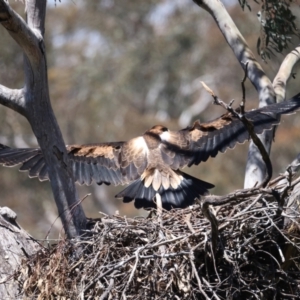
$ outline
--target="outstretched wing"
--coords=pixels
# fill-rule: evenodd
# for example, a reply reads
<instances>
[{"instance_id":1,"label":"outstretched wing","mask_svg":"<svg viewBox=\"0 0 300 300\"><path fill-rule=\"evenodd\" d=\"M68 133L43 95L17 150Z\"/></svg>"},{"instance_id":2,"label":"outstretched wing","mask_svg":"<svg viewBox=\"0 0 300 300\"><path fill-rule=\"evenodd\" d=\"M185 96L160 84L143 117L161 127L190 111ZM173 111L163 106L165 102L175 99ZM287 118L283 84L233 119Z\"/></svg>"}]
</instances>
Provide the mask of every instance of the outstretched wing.
<instances>
[{"instance_id":1,"label":"outstretched wing","mask_svg":"<svg viewBox=\"0 0 300 300\"><path fill-rule=\"evenodd\" d=\"M191 126L179 131L170 131L162 126L155 126L140 137L135 138L127 142L120 142L84 145L75 145L67 146L68 155L70 159L75 180L82 184L90 185L93 180L99 184L103 183L116 185L128 183L137 179L141 179L141 175L147 168L154 169L169 168L176 170L185 166L190 166L205 161L210 157L216 156L218 152L225 152L227 148L232 148L237 144L249 139L249 134L241 121L232 114L228 113L215 120L207 123L196 122ZM48 180L48 169L40 149L13 149L0 144L0 164L11 166L22 164L20 171L29 171L29 177L37 177L41 180ZM279 123L278 115L291 113L300 108L300 93L288 101L246 112L246 117L254 124L254 131L258 134L273 127Z\"/></svg>"},{"instance_id":2,"label":"outstretched wing","mask_svg":"<svg viewBox=\"0 0 300 300\"><path fill-rule=\"evenodd\" d=\"M147 156L146 158L147 149L142 137L138 137L127 142L118 142L83 145L74 145L66 146L72 169L75 181L81 184L85 184L89 185L94 181L99 184L115 184L113 185L125 184L138 178L144 170L147 164ZM40 148L32 149L28 148L22 149L14 149L0 144L0 164L11 167L22 164L20 171L29 171L29 177L37 177L42 181L49 179L47 166Z\"/></svg>"},{"instance_id":3,"label":"outstretched wing","mask_svg":"<svg viewBox=\"0 0 300 300\"><path fill-rule=\"evenodd\" d=\"M162 140L161 150L164 161L174 169L181 168L185 166L198 165L200 162L205 161L210 157L215 157L218 152L225 152L227 148L232 148L238 143L242 143L249 139L249 134L243 123L236 117L230 113L226 113L219 118L210 122L206 123L195 122L192 126L186 128L179 131L169 131L163 132L160 136ZM274 104L250 111L245 113L246 118L253 123L255 133L259 134L272 128L280 122L279 115L284 114L289 114L299 109L300 105L300 93L290 100L283 102Z\"/></svg>"},{"instance_id":4,"label":"outstretched wing","mask_svg":"<svg viewBox=\"0 0 300 300\"><path fill-rule=\"evenodd\" d=\"M117 185L127 183L127 178L122 173L120 169L119 159L124 143L122 142L117 142L113 143L107 143L83 145L71 145L66 147L73 172L74 179L80 184L90 185L93 181L99 184L105 183L106 184L112 184Z\"/></svg>"},{"instance_id":5,"label":"outstretched wing","mask_svg":"<svg viewBox=\"0 0 300 300\"><path fill-rule=\"evenodd\" d=\"M72 166L76 182L77 181L81 184L90 184L94 181L99 184L101 183L118 185L128 183L140 177L147 165L147 147L144 141L143 137L138 137L125 142L117 142L86 145L75 145L67 146L68 153Z\"/></svg>"}]
</instances>

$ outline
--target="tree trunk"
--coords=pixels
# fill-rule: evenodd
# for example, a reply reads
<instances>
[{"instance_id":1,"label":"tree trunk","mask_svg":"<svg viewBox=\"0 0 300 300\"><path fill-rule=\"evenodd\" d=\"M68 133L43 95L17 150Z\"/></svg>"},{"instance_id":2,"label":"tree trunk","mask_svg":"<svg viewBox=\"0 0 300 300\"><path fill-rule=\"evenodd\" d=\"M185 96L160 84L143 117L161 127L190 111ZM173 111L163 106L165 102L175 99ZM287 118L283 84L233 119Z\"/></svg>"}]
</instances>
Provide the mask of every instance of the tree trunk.
<instances>
[{"instance_id":1,"label":"tree trunk","mask_svg":"<svg viewBox=\"0 0 300 300\"><path fill-rule=\"evenodd\" d=\"M0 299L23 299L21 290L17 280L11 278L15 270L20 266L22 259L36 253L41 248L40 244L36 241L16 223L16 215L13 211L6 207L2 207L0 210L0 263L1 267L0 278Z\"/></svg>"},{"instance_id":2,"label":"tree trunk","mask_svg":"<svg viewBox=\"0 0 300 300\"><path fill-rule=\"evenodd\" d=\"M24 62L25 84L24 88L20 90L11 90L0 85L0 103L11 108L26 117L30 124L45 158L48 168L48 172L55 201L66 233L69 238L75 238L81 234L86 225L86 218L79 202L72 173L70 169L64 141L51 106L48 84L46 55L43 37L46 12L46 0L26 0L27 20L27 25L24 21L17 13L10 8L6 1L0 0L0 22L9 33L21 47L24 53Z\"/></svg>"}]
</instances>

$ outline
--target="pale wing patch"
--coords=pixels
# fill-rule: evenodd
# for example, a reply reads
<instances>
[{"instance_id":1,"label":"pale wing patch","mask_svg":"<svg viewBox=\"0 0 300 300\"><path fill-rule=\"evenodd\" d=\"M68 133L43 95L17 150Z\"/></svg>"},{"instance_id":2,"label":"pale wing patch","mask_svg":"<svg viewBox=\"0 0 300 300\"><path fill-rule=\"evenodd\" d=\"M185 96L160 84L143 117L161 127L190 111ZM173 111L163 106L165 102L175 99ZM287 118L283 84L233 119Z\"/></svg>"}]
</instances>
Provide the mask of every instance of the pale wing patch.
<instances>
[{"instance_id":1,"label":"pale wing patch","mask_svg":"<svg viewBox=\"0 0 300 300\"><path fill-rule=\"evenodd\" d=\"M132 146L138 149L140 149L146 152L148 151L148 148L146 143L144 137L140 136L140 137L135 138L129 141L131 145Z\"/></svg>"},{"instance_id":2,"label":"pale wing patch","mask_svg":"<svg viewBox=\"0 0 300 300\"><path fill-rule=\"evenodd\" d=\"M123 148L123 157L122 157L124 161L126 160L129 162L135 161L136 160L140 158L140 157L144 159L148 152L148 148L146 143L143 137L138 137L133 139L132 139L126 143L125 144Z\"/></svg>"},{"instance_id":3,"label":"pale wing patch","mask_svg":"<svg viewBox=\"0 0 300 300\"><path fill-rule=\"evenodd\" d=\"M114 159L114 148L110 145L89 146L81 146L71 145L73 146L68 146L67 148L69 152L73 151L74 156L94 157L98 157L100 156L105 157L109 159Z\"/></svg>"},{"instance_id":4,"label":"pale wing patch","mask_svg":"<svg viewBox=\"0 0 300 300\"><path fill-rule=\"evenodd\" d=\"M140 136L142 137L138 137L132 140L132 144L131 146L135 149L134 153L137 154L138 161L139 160L144 160L145 158L148 154L149 150L144 138L144 137Z\"/></svg>"},{"instance_id":5,"label":"pale wing patch","mask_svg":"<svg viewBox=\"0 0 300 300\"><path fill-rule=\"evenodd\" d=\"M219 118L213 121L206 123L199 124L203 130L209 131L213 131L218 130L231 123L232 121L232 117L230 114L227 114L223 115Z\"/></svg>"},{"instance_id":6,"label":"pale wing patch","mask_svg":"<svg viewBox=\"0 0 300 300\"><path fill-rule=\"evenodd\" d=\"M231 115L227 114L225 115L224 115L220 118L211 122L205 123L201 123L198 121L195 122L191 128L189 132L190 137L192 141L197 141L202 137L208 135L209 132L213 132L218 130L231 123L232 119Z\"/></svg>"},{"instance_id":7,"label":"pale wing patch","mask_svg":"<svg viewBox=\"0 0 300 300\"><path fill-rule=\"evenodd\" d=\"M198 129L195 129L190 132L190 136L192 141L197 141L203 136L207 135L208 134Z\"/></svg>"}]
</instances>

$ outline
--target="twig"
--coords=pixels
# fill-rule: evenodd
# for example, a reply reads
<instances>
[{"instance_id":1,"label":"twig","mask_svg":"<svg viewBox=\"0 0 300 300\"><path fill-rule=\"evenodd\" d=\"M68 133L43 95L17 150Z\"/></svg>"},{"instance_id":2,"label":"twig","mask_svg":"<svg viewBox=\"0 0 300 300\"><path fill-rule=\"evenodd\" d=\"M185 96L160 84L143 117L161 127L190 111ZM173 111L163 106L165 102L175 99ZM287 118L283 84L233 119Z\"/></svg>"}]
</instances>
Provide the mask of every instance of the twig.
<instances>
[{"instance_id":1,"label":"twig","mask_svg":"<svg viewBox=\"0 0 300 300\"><path fill-rule=\"evenodd\" d=\"M117 272L115 271L111 274L111 278L108 286L105 291L101 296L99 299L99 300L103 300L108 299L109 295L109 294L113 288L114 286L115 281L114 276Z\"/></svg>"},{"instance_id":2,"label":"twig","mask_svg":"<svg viewBox=\"0 0 300 300\"><path fill-rule=\"evenodd\" d=\"M264 212L267 217L271 222L272 224L283 237L286 240L292 245L295 247L299 250L300 250L300 247L289 239L286 235L282 233L282 232L273 221L266 212Z\"/></svg>"},{"instance_id":3,"label":"twig","mask_svg":"<svg viewBox=\"0 0 300 300\"><path fill-rule=\"evenodd\" d=\"M190 262L195 276L197 280L199 290L205 298L206 300L210 300L210 296L209 298L208 296L205 292L202 287L201 281L200 279L194 263L193 260L193 255L191 252L190 258Z\"/></svg>"},{"instance_id":4,"label":"twig","mask_svg":"<svg viewBox=\"0 0 300 300\"><path fill-rule=\"evenodd\" d=\"M224 102L218 98L214 92L203 82L201 82L203 86L212 96L216 105L219 105L225 109L230 113L241 121L244 125L248 131L249 134L253 142L259 150L267 169L267 173L265 177L259 187L265 187L270 180L271 179L273 170L269 155L260 139L258 137L254 130L253 124L246 118L245 113L238 113L232 106L234 100L231 101L228 106L225 102Z\"/></svg>"},{"instance_id":5,"label":"twig","mask_svg":"<svg viewBox=\"0 0 300 300\"><path fill-rule=\"evenodd\" d=\"M206 210L197 204L187 209L169 211L164 211L160 216L154 215L150 218L131 219L119 216L104 216L90 229L92 233L89 239L75 244L84 246L86 251L79 261L69 256L73 243L62 240L57 247L42 251L38 256L30 257L23 268L22 275L16 275L25 288L28 296L34 298L37 293L42 293L47 289L49 297L59 290L62 296L78 299L78 297L126 299L162 298L170 296L175 299L218 299L237 298L248 293L255 298L256 294L267 298L270 288L280 290L289 284L289 292L296 299L299 292L298 283L300 274L296 268L300 263L300 251L298 234L300 213L292 209L281 215L292 220L293 228L281 228L276 214L279 204L274 198L273 192L286 190L287 196L300 179L298 178L293 181L273 185L272 188L256 188L236 191L228 195L207 197L202 200ZM215 225L222 238L222 244L217 239L222 251L213 251L213 242L208 236L213 235ZM258 280L256 276L264 276L264 271L269 269L268 280ZM218 221L212 209L218 208ZM284 236L286 246L282 246L281 235ZM203 212L209 215L210 221L203 217ZM159 233L160 229L164 233L164 238ZM262 260L266 255L270 258ZM289 276L291 270L294 277ZM162 245L166 251L161 251ZM254 272L247 272L250 268ZM26 283L20 278L25 278Z\"/></svg>"},{"instance_id":6,"label":"twig","mask_svg":"<svg viewBox=\"0 0 300 300\"><path fill-rule=\"evenodd\" d=\"M135 251L135 254L136 260L134 266L135 267L133 267L129 278L122 293L122 297L124 300L128 299L126 297L126 292L133 278L135 271L136 271L139 260L139 254L144 248L145 247L141 247L139 248Z\"/></svg>"},{"instance_id":7,"label":"twig","mask_svg":"<svg viewBox=\"0 0 300 300\"><path fill-rule=\"evenodd\" d=\"M215 212L208 202L204 201L202 205L202 210L205 217L210 221L211 226L211 230L212 248L212 254L213 256L215 252L216 253L217 248L218 236L219 235L218 228L218 222L216 217Z\"/></svg>"},{"instance_id":8,"label":"twig","mask_svg":"<svg viewBox=\"0 0 300 300\"><path fill-rule=\"evenodd\" d=\"M189 229L192 233L195 233L195 230L194 230L190 221L191 219L191 213L190 213L186 215L185 220L186 223Z\"/></svg>"},{"instance_id":9,"label":"twig","mask_svg":"<svg viewBox=\"0 0 300 300\"><path fill-rule=\"evenodd\" d=\"M211 255L213 262L214 270L220 284L221 280L220 277L218 273L216 263L215 257L216 251L216 247L215 249L212 247L216 246L215 247L217 246L212 243L211 246Z\"/></svg>"},{"instance_id":10,"label":"twig","mask_svg":"<svg viewBox=\"0 0 300 300\"><path fill-rule=\"evenodd\" d=\"M213 295L215 299L220 300L221 300L214 291L207 280L203 277L202 279L203 281L207 286Z\"/></svg>"}]
</instances>

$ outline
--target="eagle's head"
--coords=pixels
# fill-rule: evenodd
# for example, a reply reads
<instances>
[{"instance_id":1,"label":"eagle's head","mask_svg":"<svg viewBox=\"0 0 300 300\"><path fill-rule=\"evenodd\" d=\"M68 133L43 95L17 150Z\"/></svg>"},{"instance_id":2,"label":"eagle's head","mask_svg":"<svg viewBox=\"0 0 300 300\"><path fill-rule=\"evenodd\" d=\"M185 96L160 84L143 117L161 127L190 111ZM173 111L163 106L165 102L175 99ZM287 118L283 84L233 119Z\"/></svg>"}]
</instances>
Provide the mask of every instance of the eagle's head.
<instances>
[{"instance_id":1,"label":"eagle's head","mask_svg":"<svg viewBox=\"0 0 300 300\"><path fill-rule=\"evenodd\" d=\"M166 127L162 125L157 125L153 126L150 130L147 131L153 134L155 134L159 135L163 133L164 132L168 131L170 130Z\"/></svg>"}]
</instances>

